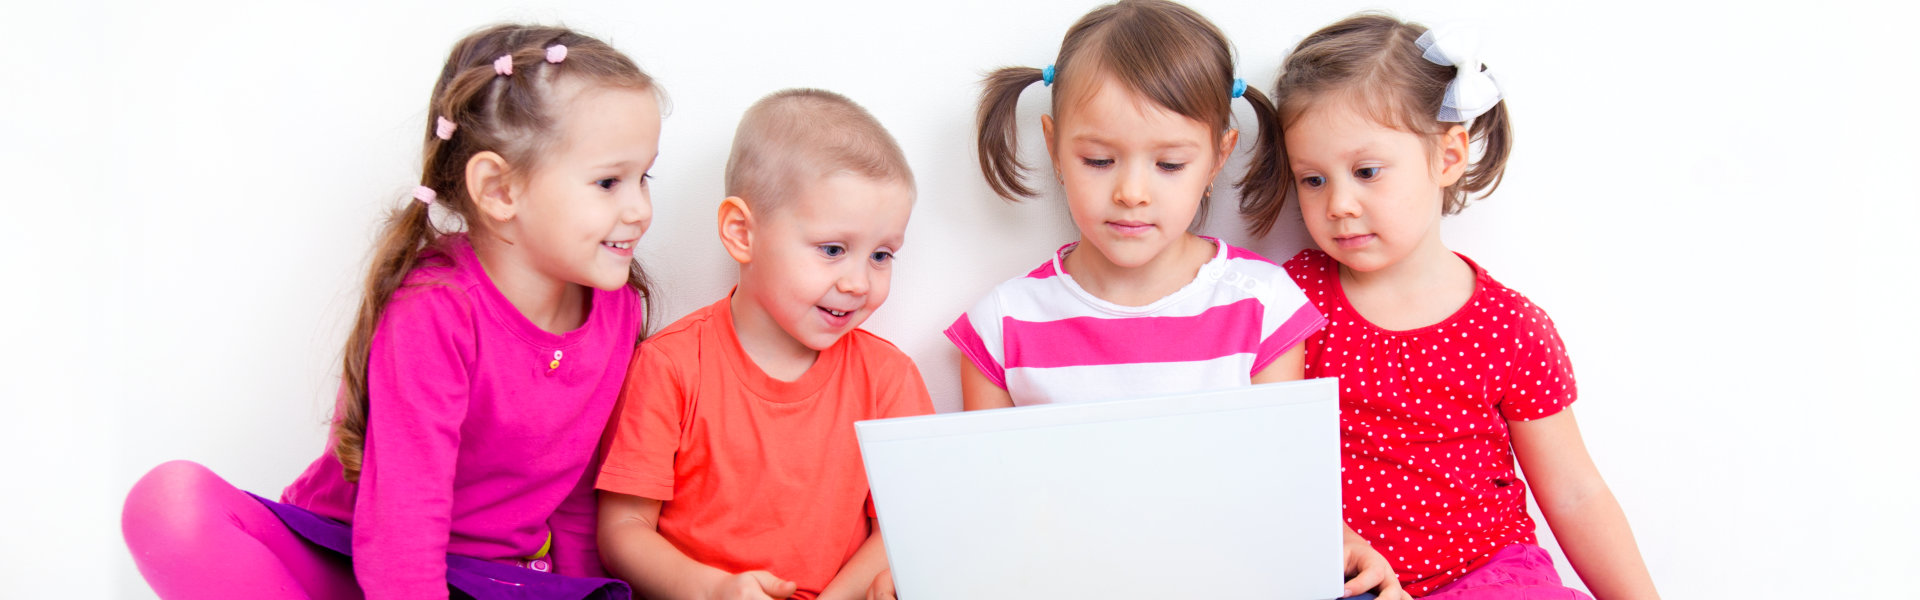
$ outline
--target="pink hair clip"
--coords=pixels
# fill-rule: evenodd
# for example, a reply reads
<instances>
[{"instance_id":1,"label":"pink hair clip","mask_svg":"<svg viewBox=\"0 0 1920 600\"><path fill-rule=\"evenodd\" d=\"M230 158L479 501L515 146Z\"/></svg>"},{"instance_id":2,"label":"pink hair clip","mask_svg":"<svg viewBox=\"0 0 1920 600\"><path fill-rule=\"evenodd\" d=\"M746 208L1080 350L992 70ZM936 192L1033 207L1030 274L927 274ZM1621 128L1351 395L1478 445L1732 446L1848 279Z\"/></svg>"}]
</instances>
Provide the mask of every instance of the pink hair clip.
<instances>
[{"instance_id":1,"label":"pink hair clip","mask_svg":"<svg viewBox=\"0 0 1920 600\"><path fill-rule=\"evenodd\" d=\"M422 185L415 187L412 195L414 199L424 204L431 205L437 200L437 194L432 188Z\"/></svg>"},{"instance_id":2,"label":"pink hair clip","mask_svg":"<svg viewBox=\"0 0 1920 600\"><path fill-rule=\"evenodd\" d=\"M513 71L513 57L509 54L498 57L493 63L494 69L498 75L505 76L510 76Z\"/></svg>"},{"instance_id":3,"label":"pink hair clip","mask_svg":"<svg viewBox=\"0 0 1920 600\"><path fill-rule=\"evenodd\" d=\"M457 128L457 124L443 116L437 117L435 134L438 139L445 140L450 140Z\"/></svg>"},{"instance_id":4,"label":"pink hair clip","mask_svg":"<svg viewBox=\"0 0 1920 600\"><path fill-rule=\"evenodd\" d=\"M567 46L558 44L546 48L545 58L548 63L554 64L558 64L564 61L568 54L568 50Z\"/></svg>"}]
</instances>

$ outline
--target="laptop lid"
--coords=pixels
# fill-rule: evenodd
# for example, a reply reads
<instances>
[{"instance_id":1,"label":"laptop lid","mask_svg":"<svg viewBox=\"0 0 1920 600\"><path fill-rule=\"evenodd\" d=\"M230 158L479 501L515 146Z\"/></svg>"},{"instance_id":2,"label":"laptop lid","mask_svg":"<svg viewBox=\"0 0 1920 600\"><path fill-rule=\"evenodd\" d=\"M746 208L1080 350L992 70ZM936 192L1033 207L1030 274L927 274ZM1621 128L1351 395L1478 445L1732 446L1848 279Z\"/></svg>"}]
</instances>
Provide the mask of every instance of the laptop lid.
<instances>
[{"instance_id":1,"label":"laptop lid","mask_svg":"<svg viewBox=\"0 0 1920 600\"><path fill-rule=\"evenodd\" d=\"M936 600L945 598L1180 597L1336 598L1343 585L1337 384L1335 379L1317 379L1131 400L1028 407L859 422L856 428L895 583L903 599Z\"/></svg>"}]
</instances>

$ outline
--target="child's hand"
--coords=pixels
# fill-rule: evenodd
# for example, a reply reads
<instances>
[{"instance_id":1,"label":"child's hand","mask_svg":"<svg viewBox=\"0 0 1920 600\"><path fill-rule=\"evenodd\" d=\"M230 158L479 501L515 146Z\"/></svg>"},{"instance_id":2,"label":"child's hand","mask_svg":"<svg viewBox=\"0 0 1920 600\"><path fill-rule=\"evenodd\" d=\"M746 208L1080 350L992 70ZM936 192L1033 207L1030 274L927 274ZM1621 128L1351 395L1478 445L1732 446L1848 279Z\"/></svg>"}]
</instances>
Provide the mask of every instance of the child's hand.
<instances>
[{"instance_id":1,"label":"child's hand","mask_svg":"<svg viewBox=\"0 0 1920 600\"><path fill-rule=\"evenodd\" d=\"M797 584L791 581L787 581L766 571L751 571L727 576L719 581L719 585L708 592L707 600L759 600L768 598L785 599L792 595L797 589Z\"/></svg>"},{"instance_id":2,"label":"child's hand","mask_svg":"<svg viewBox=\"0 0 1920 600\"><path fill-rule=\"evenodd\" d=\"M867 596L868 600L898 600L889 568L880 572L869 587Z\"/></svg>"},{"instance_id":3,"label":"child's hand","mask_svg":"<svg viewBox=\"0 0 1920 600\"><path fill-rule=\"evenodd\" d=\"M1377 600L1411 600L1411 596L1404 592L1387 559L1371 547L1370 543L1350 528L1345 528L1343 548L1345 571L1348 577L1342 597L1349 597L1376 589Z\"/></svg>"}]
</instances>

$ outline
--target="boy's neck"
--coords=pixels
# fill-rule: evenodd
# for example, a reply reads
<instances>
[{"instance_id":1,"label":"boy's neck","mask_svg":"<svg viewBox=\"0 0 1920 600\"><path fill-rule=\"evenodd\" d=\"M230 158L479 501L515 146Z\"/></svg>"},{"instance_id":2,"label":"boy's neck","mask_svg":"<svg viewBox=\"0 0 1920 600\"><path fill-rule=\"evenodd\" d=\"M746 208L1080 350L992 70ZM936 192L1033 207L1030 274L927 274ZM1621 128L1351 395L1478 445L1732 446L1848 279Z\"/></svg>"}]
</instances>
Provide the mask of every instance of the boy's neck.
<instances>
[{"instance_id":1,"label":"boy's neck","mask_svg":"<svg viewBox=\"0 0 1920 600\"><path fill-rule=\"evenodd\" d=\"M760 305L752 300L746 290L737 289L729 300L729 310L734 326L736 340L749 359L763 372L774 379L791 382L797 380L807 372L818 358L819 352L807 347L786 333Z\"/></svg>"},{"instance_id":2,"label":"boy's neck","mask_svg":"<svg viewBox=\"0 0 1920 600\"><path fill-rule=\"evenodd\" d=\"M511 247L483 235L469 234L469 240L482 269L494 286L523 317L544 331L559 334L579 328L586 318L588 295L585 286L554 279L541 273L525 261L523 254L513 251Z\"/></svg>"},{"instance_id":3,"label":"boy's neck","mask_svg":"<svg viewBox=\"0 0 1920 600\"><path fill-rule=\"evenodd\" d=\"M1215 245L1191 233L1186 233L1180 240L1146 263L1133 267L1116 266L1084 238L1062 261L1063 268L1083 290L1103 300L1122 306L1145 306L1172 294L1192 282L1198 275L1199 271L1219 251Z\"/></svg>"}]
</instances>

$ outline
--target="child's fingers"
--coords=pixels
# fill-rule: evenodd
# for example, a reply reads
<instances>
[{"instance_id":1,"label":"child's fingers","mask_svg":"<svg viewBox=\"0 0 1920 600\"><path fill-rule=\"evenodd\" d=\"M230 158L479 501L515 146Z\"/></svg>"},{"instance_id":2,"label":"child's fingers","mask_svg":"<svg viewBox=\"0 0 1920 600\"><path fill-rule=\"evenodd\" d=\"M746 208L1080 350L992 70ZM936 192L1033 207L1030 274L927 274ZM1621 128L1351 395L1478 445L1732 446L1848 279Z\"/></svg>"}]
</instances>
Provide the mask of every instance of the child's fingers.
<instances>
[{"instance_id":1,"label":"child's fingers","mask_svg":"<svg viewBox=\"0 0 1920 600\"><path fill-rule=\"evenodd\" d=\"M1412 600L1411 596L1403 590L1397 579L1393 577L1388 577L1381 587L1380 591L1377 595L1377 600Z\"/></svg>"},{"instance_id":2,"label":"child's fingers","mask_svg":"<svg viewBox=\"0 0 1920 600\"><path fill-rule=\"evenodd\" d=\"M763 592L772 597L782 599L787 598L797 591L797 586L795 582L787 581L766 571L751 571L743 574L749 577L757 584Z\"/></svg>"},{"instance_id":3,"label":"child's fingers","mask_svg":"<svg viewBox=\"0 0 1920 600\"><path fill-rule=\"evenodd\" d=\"M1359 573L1348 579L1344 587L1343 597L1350 597L1382 586L1383 582L1390 580L1390 571L1382 561L1377 561L1365 566ZM1396 590L1398 581L1394 581ZM1386 597L1383 592L1382 598Z\"/></svg>"},{"instance_id":4,"label":"child's fingers","mask_svg":"<svg viewBox=\"0 0 1920 600\"><path fill-rule=\"evenodd\" d=\"M889 570L885 570L876 576L875 580L869 588L867 596L868 600L897 600L893 582Z\"/></svg>"}]
</instances>

